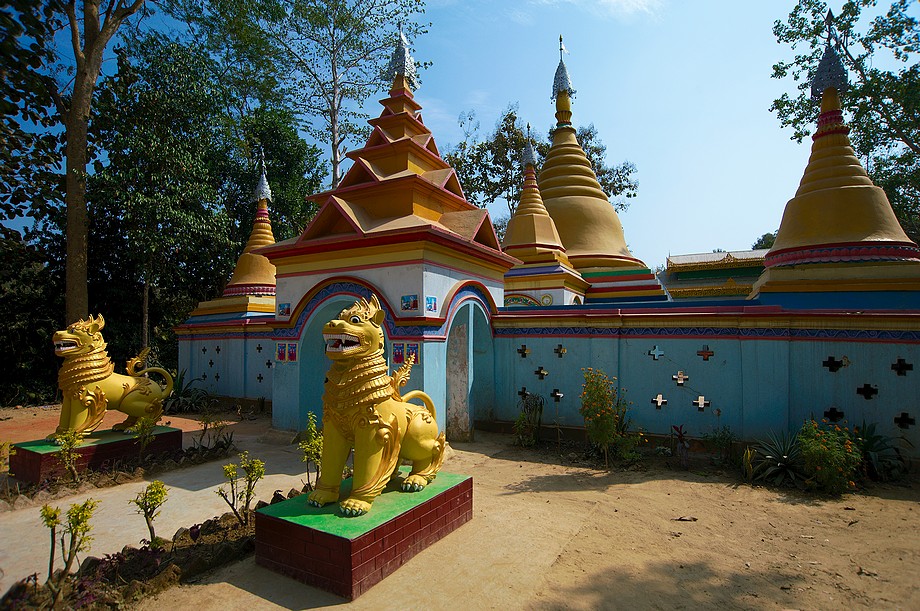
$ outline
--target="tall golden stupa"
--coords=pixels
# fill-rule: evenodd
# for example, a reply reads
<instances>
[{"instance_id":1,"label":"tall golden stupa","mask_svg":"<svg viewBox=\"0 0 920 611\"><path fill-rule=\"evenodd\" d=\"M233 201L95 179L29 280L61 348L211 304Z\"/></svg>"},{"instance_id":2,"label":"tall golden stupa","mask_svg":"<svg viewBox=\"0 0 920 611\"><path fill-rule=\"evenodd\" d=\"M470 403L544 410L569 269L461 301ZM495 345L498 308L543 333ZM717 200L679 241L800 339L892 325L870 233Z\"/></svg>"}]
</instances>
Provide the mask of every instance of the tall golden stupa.
<instances>
[{"instance_id":1,"label":"tall golden stupa","mask_svg":"<svg viewBox=\"0 0 920 611\"><path fill-rule=\"evenodd\" d=\"M856 156L848 137L849 127L844 124L839 96L848 88L846 72L833 43L833 33L829 30L827 46L812 84L812 96L821 99L821 110L809 161L795 196L787 203L775 243L765 257L765 270L754 287L751 297L768 293L874 291L920 291L920 250L907 236L901 227L883 190L875 186Z\"/></svg>"},{"instance_id":2,"label":"tall golden stupa","mask_svg":"<svg viewBox=\"0 0 920 611\"><path fill-rule=\"evenodd\" d=\"M256 190L257 210L250 236L237 263L232 276L223 293L226 296L249 294L254 295L274 295L276 284L275 275L276 269L265 256L255 253L256 249L274 244L275 241L268 212L268 203L272 197L266 174L263 155L261 162L261 176Z\"/></svg>"}]
</instances>

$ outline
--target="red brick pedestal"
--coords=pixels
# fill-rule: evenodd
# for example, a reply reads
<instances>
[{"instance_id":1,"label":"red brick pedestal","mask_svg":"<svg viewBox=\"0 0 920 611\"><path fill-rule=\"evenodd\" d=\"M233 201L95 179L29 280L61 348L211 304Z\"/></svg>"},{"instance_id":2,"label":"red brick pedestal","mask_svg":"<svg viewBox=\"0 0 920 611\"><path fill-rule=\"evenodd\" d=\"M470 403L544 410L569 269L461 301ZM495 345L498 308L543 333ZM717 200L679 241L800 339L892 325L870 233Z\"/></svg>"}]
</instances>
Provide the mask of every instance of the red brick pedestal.
<instances>
[{"instance_id":1,"label":"red brick pedestal","mask_svg":"<svg viewBox=\"0 0 920 611\"><path fill-rule=\"evenodd\" d=\"M139 443L131 434L110 430L95 432L84 438L83 442L75 450L78 455L76 465L77 471L113 469L120 462L126 462L138 458L140 451ZM10 472L18 481L34 484L56 477L68 475L59 457L60 448L52 442L38 440L14 444L15 452L9 457ZM181 452L182 448L182 430L170 427L156 426L153 439L144 451L145 455L161 456Z\"/></svg>"},{"instance_id":2,"label":"red brick pedestal","mask_svg":"<svg viewBox=\"0 0 920 611\"><path fill-rule=\"evenodd\" d=\"M348 599L354 599L397 569L415 555L472 518L472 477L440 473L434 481L422 492L406 493L394 488L393 482L374 503L368 515L351 518L341 515L337 503L318 509L307 504L307 494L257 510L255 518L256 563L272 570Z\"/></svg>"}]
</instances>

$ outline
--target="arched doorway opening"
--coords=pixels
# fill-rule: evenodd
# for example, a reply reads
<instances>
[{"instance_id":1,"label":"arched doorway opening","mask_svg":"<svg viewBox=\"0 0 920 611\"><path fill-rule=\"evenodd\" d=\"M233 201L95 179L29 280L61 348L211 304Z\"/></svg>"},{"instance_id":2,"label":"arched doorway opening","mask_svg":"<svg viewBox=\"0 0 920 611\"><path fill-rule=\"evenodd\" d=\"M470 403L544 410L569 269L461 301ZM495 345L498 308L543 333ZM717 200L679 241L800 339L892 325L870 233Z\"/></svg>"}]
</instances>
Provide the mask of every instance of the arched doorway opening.
<instances>
[{"instance_id":1,"label":"arched doorway opening","mask_svg":"<svg viewBox=\"0 0 920 611\"><path fill-rule=\"evenodd\" d=\"M446 433L448 441L472 441L474 424L475 419L486 419L490 417L494 398L494 356L491 326L480 304L474 301L468 301L459 307L452 320L447 334L446 380L447 412Z\"/></svg>"}]
</instances>

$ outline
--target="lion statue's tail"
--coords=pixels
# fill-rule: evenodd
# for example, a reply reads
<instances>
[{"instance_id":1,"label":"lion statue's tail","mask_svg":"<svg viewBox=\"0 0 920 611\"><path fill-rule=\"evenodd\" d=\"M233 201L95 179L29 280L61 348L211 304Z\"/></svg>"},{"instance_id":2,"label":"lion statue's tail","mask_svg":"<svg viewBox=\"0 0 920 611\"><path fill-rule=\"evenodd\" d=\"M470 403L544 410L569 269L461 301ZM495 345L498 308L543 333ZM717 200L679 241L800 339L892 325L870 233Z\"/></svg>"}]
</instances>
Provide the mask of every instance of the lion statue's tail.
<instances>
[{"instance_id":1,"label":"lion statue's tail","mask_svg":"<svg viewBox=\"0 0 920 611\"><path fill-rule=\"evenodd\" d=\"M436 421L436 415L434 403L428 395L421 391L415 390L409 392L402 396L402 400L406 402L410 401L412 399L418 399L422 401L432 419Z\"/></svg>"},{"instance_id":2,"label":"lion statue's tail","mask_svg":"<svg viewBox=\"0 0 920 611\"><path fill-rule=\"evenodd\" d=\"M149 347L146 347L135 357L127 361L126 365L127 375L134 377L142 377L150 373L154 373L160 375L165 379L166 383L163 396L164 399L170 396L174 386L174 382L172 376L164 369L157 367L151 367L138 370L139 365L144 362L149 353Z\"/></svg>"}]
</instances>

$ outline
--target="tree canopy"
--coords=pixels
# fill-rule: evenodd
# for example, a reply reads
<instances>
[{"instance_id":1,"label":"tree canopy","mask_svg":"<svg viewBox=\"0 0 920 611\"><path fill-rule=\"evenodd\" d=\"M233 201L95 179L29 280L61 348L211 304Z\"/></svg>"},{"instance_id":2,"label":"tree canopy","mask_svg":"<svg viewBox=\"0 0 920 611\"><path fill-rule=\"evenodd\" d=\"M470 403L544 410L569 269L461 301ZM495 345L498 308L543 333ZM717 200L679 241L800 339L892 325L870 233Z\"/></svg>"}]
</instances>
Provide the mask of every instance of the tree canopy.
<instances>
[{"instance_id":1,"label":"tree canopy","mask_svg":"<svg viewBox=\"0 0 920 611\"><path fill-rule=\"evenodd\" d=\"M917 0L896 0L880 10L877 0L847 0L832 21L834 44L839 44L840 54L849 73L849 88L841 97L853 146L874 182L885 190L902 227L914 241L920 240L920 61L920 23L909 12ZM797 90L794 94L785 93L770 106L784 127L793 127L793 139L800 141L815 128L819 102L810 96L809 87L828 37L827 4L820 0L799 0L785 21L776 20L773 31L778 41L798 51L793 60L779 62L773 66L773 78L791 79Z\"/></svg>"}]
</instances>

